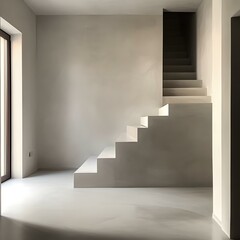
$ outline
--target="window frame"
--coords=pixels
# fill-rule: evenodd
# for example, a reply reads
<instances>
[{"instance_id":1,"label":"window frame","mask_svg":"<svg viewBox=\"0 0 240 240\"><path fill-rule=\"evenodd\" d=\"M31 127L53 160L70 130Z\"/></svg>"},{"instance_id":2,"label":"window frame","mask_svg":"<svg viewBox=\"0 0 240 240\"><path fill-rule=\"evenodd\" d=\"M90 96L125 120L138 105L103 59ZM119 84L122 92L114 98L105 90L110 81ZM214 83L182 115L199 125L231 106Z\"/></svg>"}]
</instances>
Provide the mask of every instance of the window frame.
<instances>
[{"instance_id":1,"label":"window frame","mask_svg":"<svg viewBox=\"0 0 240 240\"><path fill-rule=\"evenodd\" d=\"M0 37L1 37L7 41L7 113L6 120L7 118L6 124L7 122L6 129L6 173L5 175L1 177L1 183L11 178L11 36L7 34L7 33L0 29Z\"/></svg>"}]
</instances>

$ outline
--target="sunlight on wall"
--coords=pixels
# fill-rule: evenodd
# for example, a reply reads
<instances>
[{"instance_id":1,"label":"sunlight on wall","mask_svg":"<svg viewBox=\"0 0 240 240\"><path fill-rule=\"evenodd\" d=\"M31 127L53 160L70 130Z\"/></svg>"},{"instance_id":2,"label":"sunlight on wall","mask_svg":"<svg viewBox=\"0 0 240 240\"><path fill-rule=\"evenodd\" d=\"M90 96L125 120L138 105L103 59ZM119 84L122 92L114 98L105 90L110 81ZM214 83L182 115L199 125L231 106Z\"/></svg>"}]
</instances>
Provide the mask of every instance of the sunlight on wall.
<instances>
[{"instance_id":1,"label":"sunlight on wall","mask_svg":"<svg viewBox=\"0 0 240 240\"><path fill-rule=\"evenodd\" d=\"M23 173L22 174L23 164L23 157L22 151L23 147L22 136L22 35L20 31L19 31L6 21L2 18L0 18L0 28L11 36L11 74L12 90L11 88L12 94L12 153L11 151L12 157L12 178L21 178Z\"/></svg>"}]
</instances>

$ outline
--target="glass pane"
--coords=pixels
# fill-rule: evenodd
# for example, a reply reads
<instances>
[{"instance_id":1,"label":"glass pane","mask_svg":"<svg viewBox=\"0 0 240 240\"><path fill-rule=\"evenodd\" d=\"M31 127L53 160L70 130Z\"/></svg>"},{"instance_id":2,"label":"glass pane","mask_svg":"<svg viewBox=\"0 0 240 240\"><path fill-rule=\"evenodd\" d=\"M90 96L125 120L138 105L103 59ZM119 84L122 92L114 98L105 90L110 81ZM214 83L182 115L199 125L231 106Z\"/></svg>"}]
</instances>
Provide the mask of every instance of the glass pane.
<instances>
[{"instance_id":1,"label":"glass pane","mask_svg":"<svg viewBox=\"0 0 240 240\"><path fill-rule=\"evenodd\" d=\"M0 72L1 83L0 86L0 99L1 105L0 103L1 109L1 139L1 177L6 175L7 173L7 162L6 139L7 135L6 131L7 115L7 76L8 72L7 71L7 41L4 39L0 37L0 67L1 65Z\"/></svg>"}]
</instances>

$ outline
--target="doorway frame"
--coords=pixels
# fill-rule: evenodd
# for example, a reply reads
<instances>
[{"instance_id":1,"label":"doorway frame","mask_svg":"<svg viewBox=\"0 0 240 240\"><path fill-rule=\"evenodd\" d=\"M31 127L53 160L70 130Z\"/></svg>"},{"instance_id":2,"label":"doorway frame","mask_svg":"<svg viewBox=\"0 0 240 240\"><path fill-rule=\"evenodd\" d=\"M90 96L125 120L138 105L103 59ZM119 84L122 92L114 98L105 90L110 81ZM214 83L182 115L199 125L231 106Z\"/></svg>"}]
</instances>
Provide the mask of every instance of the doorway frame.
<instances>
[{"instance_id":1,"label":"doorway frame","mask_svg":"<svg viewBox=\"0 0 240 240\"><path fill-rule=\"evenodd\" d=\"M233 239L240 239L239 221L240 217L240 209L239 205L240 199L239 176L240 163L239 158L240 160L239 136L240 132L240 127L239 123L240 119L240 109L239 111L240 99L239 91L240 89L240 80L239 82L240 74L240 69L239 65L240 57L240 47L239 43L240 37L240 17L236 16L231 18L231 175L230 173L231 179L231 203L230 212L231 216L230 225L230 237Z\"/></svg>"},{"instance_id":2,"label":"doorway frame","mask_svg":"<svg viewBox=\"0 0 240 240\"><path fill-rule=\"evenodd\" d=\"M7 41L7 110L6 115L7 113L6 120L6 166L6 176L5 174L2 178L1 176L1 183L11 178L11 36L7 34L7 33L0 29L0 37L1 37Z\"/></svg>"}]
</instances>

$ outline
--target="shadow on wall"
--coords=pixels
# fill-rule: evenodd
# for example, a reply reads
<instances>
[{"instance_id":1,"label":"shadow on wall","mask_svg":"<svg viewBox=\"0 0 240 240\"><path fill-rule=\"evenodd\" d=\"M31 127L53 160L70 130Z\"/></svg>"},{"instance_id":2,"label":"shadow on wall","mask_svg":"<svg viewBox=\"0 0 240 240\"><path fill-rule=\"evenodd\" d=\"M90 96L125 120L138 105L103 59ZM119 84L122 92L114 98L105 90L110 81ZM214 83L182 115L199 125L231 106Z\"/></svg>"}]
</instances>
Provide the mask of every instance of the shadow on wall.
<instances>
[{"instance_id":1,"label":"shadow on wall","mask_svg":"<svg viewBox=\"0 0 240 240\"><path fill-rule=\"evenodd\" d=\"M233 16L234 17L240 16L240 10L236 12Z\"/></svg>"}]
</instances>

